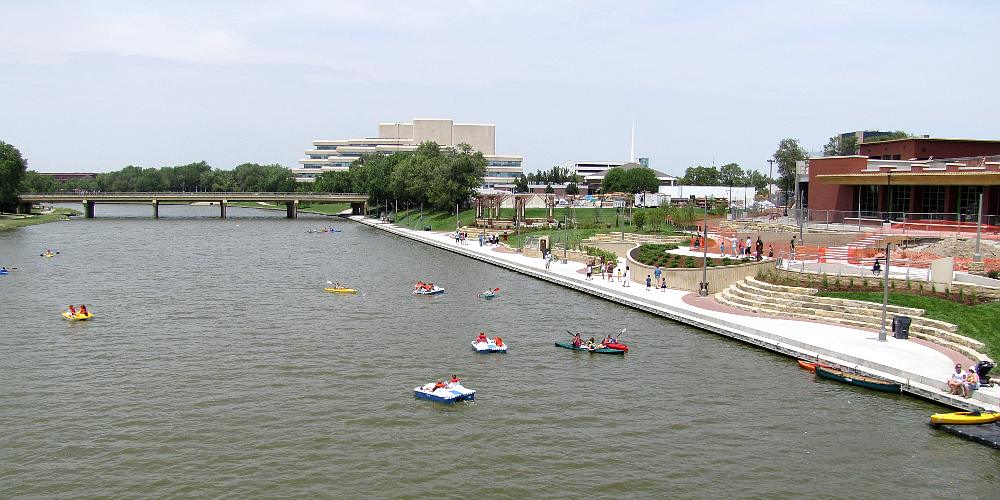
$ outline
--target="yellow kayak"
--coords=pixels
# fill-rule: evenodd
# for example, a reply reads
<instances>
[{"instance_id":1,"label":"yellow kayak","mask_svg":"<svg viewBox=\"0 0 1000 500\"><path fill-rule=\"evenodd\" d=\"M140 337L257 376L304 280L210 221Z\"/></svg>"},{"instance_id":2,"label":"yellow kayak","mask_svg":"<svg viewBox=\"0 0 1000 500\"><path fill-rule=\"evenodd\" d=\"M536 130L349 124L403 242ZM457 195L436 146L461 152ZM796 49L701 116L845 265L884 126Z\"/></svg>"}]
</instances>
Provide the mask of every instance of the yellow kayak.
<instances>
[{"instance_id":1,"label":"yellow kayak","mask_svg":"<svg viewBox=\"0 0 1000 500\"><path fill-rule=\"evenodd\" d=\"M94 316L93 314L88 312L86 315L77 314L72 316L68 311L63 311L62 316L67 319L71 321L84 321L90 319Z\"/></svg>"},{"instance_id":2,"label":"yellow kayak","mask_svg":"<svg viewBox=\"0 0 1000 500\"><path fill-rule=\"evenodd\" d=\"M930 417L931 424L936 425L940 425L985 424L1000 421L1000 412L996 413L980 412L953 412L955 413L935 414Z\"/></svg>"},{"instance_id":3,"label":"yellow kayak","mask_svg":"<svg viewBox=\"0 0 1000 500\"><path fill-rule=\"evenodd\" d=\"M333 293L357 293L357 290L352 288L324 288L325 291Z\"/></svg>"}]
</instances>

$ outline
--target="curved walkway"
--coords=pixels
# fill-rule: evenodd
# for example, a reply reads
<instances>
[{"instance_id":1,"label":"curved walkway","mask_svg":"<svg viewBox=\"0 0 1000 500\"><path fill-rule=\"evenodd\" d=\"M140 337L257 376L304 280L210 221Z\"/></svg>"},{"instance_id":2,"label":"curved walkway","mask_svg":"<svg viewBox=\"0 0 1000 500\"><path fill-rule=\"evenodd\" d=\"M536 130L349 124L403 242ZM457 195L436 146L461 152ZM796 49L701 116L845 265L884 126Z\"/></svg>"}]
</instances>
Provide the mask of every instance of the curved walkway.
<instances>
[{"instance_id":1,"label":"curved walkway","mask_svg":"<svg viewBox=\"0 0 1000 500\"><path fill-rule=\"evenodd\" d=\"M633 282L626 288L622 283L604 280L598 275L588 282L579 271L581 264L573 261L563 264L555 260L547 271L543 259L527 257L522 254L502 252L488 246L480 247L477 240L469 240L467 245L456 245L453 235L412 230L353 215L350 220L568 287L791 356L804 359L817 359L851 368L861 373L891 379L902 384L904 391L957 408L972 410L1000 410L1000 388L996 387L976 391L972 400L948 394L946 382L954 366L951 356L921 343L891 338L879 343L874 332L829 324L778 318L749 316L720 309L712 297L692 297L690 292L679 290L646 290L643 283Z\"/></svg>"}]
</instances>

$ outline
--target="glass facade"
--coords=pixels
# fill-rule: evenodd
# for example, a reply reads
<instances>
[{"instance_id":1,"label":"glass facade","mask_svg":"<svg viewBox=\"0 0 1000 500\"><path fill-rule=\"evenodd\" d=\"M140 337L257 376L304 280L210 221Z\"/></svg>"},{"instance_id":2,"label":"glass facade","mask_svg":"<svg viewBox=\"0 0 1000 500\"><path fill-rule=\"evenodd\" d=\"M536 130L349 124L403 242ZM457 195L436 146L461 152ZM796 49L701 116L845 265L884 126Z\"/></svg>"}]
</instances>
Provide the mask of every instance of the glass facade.
<instances>
[{"instance_id":1,"label":"glass facade","mask_svg":"<svg viewBox=\"0 0 1000 500\"><path fill-rule=\"evenodd\" d=\"M859 188L859 206L861 213L860 217L880 217L880 208L878 203L879 199L878 194L878 186L870 185L862 185L857 187Z\"/></svg>"},{"instance_id":2,"label":"glass facade","mask_svg":"<svg viewBox=\"0 0 1000 500\"><path fill-rule=\"evenodd\" d=\"M910 210L910 200L911 186L890 186L889 195L889 211L894 213L894 217L898 213L906 212Z\"/></svg>"},{"instance_id":3,"label":"glass facade","mask_svg":"<svg viewBox=\"0 0 1000 500\"><path fill-rule=\"evenodd\" d=\"M983 192L983 186L959 186L958 212L959 214L974 218L978 216L979 201L979 197Z\"/></svg>"},{"instance_id":4,"label":"glass facade","mask_svg":"<svg viewBox=\"0 0 1000 500\"><path fill-rule=\"evenodd\" d=\"M945 196L946 190L945 186L922 186L921 206L920 211L928 215L929 218L938 218L943 217L946 209L945 200Z\"/></svg>"}]
</instances>

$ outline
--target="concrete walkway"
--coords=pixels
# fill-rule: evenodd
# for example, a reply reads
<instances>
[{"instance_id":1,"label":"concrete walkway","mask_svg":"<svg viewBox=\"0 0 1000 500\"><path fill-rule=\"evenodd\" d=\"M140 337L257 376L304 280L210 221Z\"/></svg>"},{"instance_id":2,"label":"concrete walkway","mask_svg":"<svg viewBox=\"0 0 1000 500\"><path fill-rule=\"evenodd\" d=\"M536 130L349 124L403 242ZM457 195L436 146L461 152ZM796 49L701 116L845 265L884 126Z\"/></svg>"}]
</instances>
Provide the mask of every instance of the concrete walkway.
<instances>
[{"instance_id":1,"label":"concrete walkway","mask_svg":"<svg viewBox=\"0 0 1000 500\"><path fill-rule=\"evenodd\" d=\"M582 291L797 358L821 361L850 368L861 373L890 379L901 383L904 391L954 407L963 409L1000 411L1000 387L986 388L975 392L971 400L947 394L947 380L955 366L949 355L920 343L892 338L880 343L871 331L809 321L748 316L721 306L711 297L701 297L686 291L670 289L664 292L656 289L646 290L644 284L632 282L626 287L619 281L603 280L598 273L591 282L586 280L582 264L573 261L563 264L556 259L546 271L544 260L515 253L502 252L488 246L479 247L477 239L469 239L466 245L456 245L453 233L438 233L412 230L353 215L352 220L418 241Z\"/></svg>"}]
</instances>

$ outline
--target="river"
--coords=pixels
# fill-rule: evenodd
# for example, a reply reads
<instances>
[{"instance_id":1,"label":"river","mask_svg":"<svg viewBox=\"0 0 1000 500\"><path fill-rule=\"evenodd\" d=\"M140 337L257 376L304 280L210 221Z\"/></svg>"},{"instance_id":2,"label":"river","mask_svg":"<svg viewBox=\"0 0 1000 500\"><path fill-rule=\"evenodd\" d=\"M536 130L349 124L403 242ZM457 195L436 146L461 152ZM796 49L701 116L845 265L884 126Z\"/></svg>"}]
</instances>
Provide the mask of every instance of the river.
<instances>
[{"instance_id":1,"label":"river","mask_svg":"<svg viewBox=\"0 0 1000 500\"><path fill-rule=\"evenodd\" d=\"M149 206L97 205L97 219L39 225L0 233L0 264L19 268L0 280L0 497L150 496L383 498L388 497L790 497L811 494L827 497L994 497L1000 482L1000 452L927 427L928 415L947 409L911 397L888 395L817 380L788 358L340 219L306 215L287 221L282 213L230 207L227 220L218 219L218 207L161 206L161 220L152 220ZM625 327L633 351L621 358L555 349L552 341L568 339L566 329L581 329L595 336ZM476 402L445 406L413 398L412 387L455 373L478 392ZM468 343L480 330L503 336L511 348L507 355L476 355ZM96 317L90 322L67 323L58 313L70 304L86 303ZM414 297L409 289L420 278L446 287L442 297ZM325 280L339 280L361 290L357 296L324 293ZM477 298L478 290L500 286L502 296L490 302ZM341 233L308 234L306 229L337 226ZM61 252L54 258L39 257L46 248Z\"/></svg>"}]
</instances>

